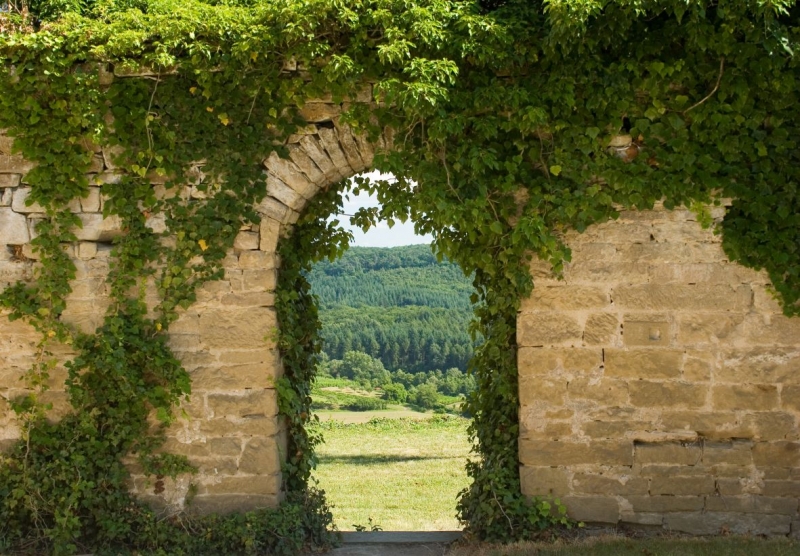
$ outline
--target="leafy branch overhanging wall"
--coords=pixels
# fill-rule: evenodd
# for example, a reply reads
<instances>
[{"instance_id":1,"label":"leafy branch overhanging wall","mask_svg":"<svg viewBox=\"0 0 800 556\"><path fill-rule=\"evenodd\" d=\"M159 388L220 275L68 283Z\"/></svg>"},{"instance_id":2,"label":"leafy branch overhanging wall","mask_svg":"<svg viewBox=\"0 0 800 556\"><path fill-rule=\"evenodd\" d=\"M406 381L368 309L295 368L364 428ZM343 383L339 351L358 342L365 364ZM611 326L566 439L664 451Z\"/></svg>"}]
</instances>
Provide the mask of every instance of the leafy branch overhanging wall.
<instances>
[{"instance_id":1,"label":"leafy branch overhanging wall","mask_svg":"<svg viewBox=\"0 0 800 556\"><path fill-rule=\"evenodd\" d=\"M394 146L376 157L375 167L398 176L397 182L374 185L383 204L382 217L413 218L420 232L433 233L435 249L475 273L476 300L482 301L474 329L486 338L472 364L480 388L469 402L479 460L468 467L473 483L459 501L459 514L473 533L487 539L522 538L562 520L543 503L528 504L519 494L515 322L519 299L532 288L527 262L535 255L550 261L557 272L570 255L561 233L615 217L617 207L651 208L656 201L701 208L721 196L735 199L720 227L726 252L735 261L768 271L787 315L800 314L800 218L797 79L798 8L791 2L664 0L647 4L572 0L488 2L374 0L344 3L328 1L226 2L146 1L37 2L0 14L0 126L15 138L15 149L39 165L29 173L30 199L48 211L33 243L42 261L32 282L7 289L0 302L41 332L40 362L27 377L34 388L47 381L47 353L54 342L71 343L79 354L69 365L68 389L75 412L59 424L46 424L33 396L14 403L29 424L25 439L0 468L0 516L12 546L52 544L57 551L100 550L141 538L144 530L165 542L191 542L132 503L125 490L124 456L135 451L150 472L166 476L190 470L182 458L155 454L159 434L146 435L151 411L168 425L174 404L190 390L189 377L164 342L171 323L194 300L198 286L221 275L221 263L241 224L258 221L253 207L266 192L260 164L271 152L286 156L285 140L304 123L299 112L306 101L317 98L351 99L343 121L375 141L388 128ZM313 304L300 270L315 259L337 254L344 238L323 220L337 206L337 191L320 193L281 248L283 264L278 303L286 378L278 386L290 430L287 490L305 493L315 442L305 431L316 339ZM76 217L67 209L69 201L86 193L89 143L116 146L122 179L104 187L106 215L119 217L126 232L115 244L109 283L114 301L96 334L81 334L59 321L75 270L62 246L75 240ZM166 189L188 182L191 164L199 160L216 180L204 200L187 205L179 196L155 195L149 177L167 176ZM148 214L164 213L167 231L157 235L147 224ZM158 305L148 311L143 292L148 281L158 286ZM144 78L105 80L110 67L116 74L147 74ZM235 518L227 524L225 544L240 531ZM374 100L357 95L366 83L373 85ZM218 549L250 550L246 544L213 545Z\"/></svg>"}]
</instances>

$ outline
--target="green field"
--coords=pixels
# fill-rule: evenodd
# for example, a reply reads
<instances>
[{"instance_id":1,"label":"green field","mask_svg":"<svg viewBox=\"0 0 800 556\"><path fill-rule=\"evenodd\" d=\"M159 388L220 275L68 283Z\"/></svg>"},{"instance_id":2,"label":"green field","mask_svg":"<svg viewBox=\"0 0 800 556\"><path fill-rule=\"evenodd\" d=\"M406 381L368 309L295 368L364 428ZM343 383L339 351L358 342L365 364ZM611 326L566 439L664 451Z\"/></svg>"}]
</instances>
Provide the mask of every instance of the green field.
<instances>
[{"instance_id":1,"label":"green field","mask_svg":"<svg viewBox=\"0 0 800 556\"><path fill-rule=\"evenodd\" d=\"M374 525L384 530L448 530L461 529L455 515L456 496L469 482L464 468L469 451L466 429L469 421L460 416L430 416L426 419L373 419L366 423L345 423L339 420L325 420L318 425L326 442L317 448L320 461L314 476L332 504L335 522L340 530L354 530L364 527L368 530ZM345 419L347 412L336 412Z\"/></svg>"}]
</instances>

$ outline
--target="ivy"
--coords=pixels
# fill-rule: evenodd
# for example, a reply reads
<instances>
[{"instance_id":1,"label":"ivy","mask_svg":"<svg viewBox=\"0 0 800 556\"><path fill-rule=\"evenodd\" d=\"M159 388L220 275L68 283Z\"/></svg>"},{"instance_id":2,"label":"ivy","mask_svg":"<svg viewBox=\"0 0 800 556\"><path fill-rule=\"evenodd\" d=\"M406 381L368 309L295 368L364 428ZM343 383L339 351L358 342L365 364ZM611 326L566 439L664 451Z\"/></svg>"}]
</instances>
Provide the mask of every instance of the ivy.
<instances>
[{"instance_id":1,"label":"ivy","mask_svg":"<svg viewBox=\"0 0 800 556\"><path fill-rule=\"evenodd\" d=\"M357 187L377 193L382 209L362 211L355 220L367 228L379 219L413 219L419 232L433 234L435 251L475 275L476 320L471 333L485 338L470 367L480 388L468 402L477 457L467 468L473 483L459 499L459 514L472 535L493 540L528 538L545 527L567 523L558 508L520 496L515 325L519 302L533 287L528 267L533 256L549 261L557 273L571 257L563 235L615 217L619 208L696 207L732 198L725 219L716 225L729 258L768 273L786 316L800 313L800 223L797 35L799 11L794 2L664 0L648 3L561 0L535 1L362 0L346 3L318 0L269 3L168 0L60 2L43 0L0 15L0 126L15 138L15 149L39 165L27 175L31 197L47 211L33 244L41 260L32 282L9 287L0 296L12 319L25 319L42 334L35 365L27 377L32 395L13 402L25 426L22 442L5 457L0 477L2 537L12 549L51 547L58 552L108 548L146 532L176 551L199 546L153 522L153 514L127 498L125 458L134 453L146 470L160 477L190 471L186 461L158 453L160 432L192 385L164 340L172 322L195 301L198 286L224 276L224 259L240 227L259 223L255 206L266 193L261 161L273 151L285 157L285 140L303 124L297 112L311 98L348 100L342 120L374 141L389 129L394 147L376 158L375 168L395 174L395 181L357 181ZM289 433L286 485L296 508L313 499L312 539L327 543L319 528L328 524L323 500L307 487L318 439L308 430L311 381L319 346L316 308L303 273L311 262L341 253L349 238L326 218L341 204L341 184L318 194L279 247L282 266L276 299L285 376L276 385ZM103 186L106 216L118 218L124 233L114 242L108 284L111 298L101 326L90 334L71 328L60 319L77 270L69 255L79 221L67 205L87 192L93 144L115 147L118 177ZM74 412L58 423L47 422L37 396L48 387L56 343L70 344L77 354L69 364L68 392ZM273 514L205 521L234 535ZM217 544L211 533L208 546L239 551L261 551L266 537L247 537L243 545ZM149 68L149 78L118 78L109 84L102 66L121 74ZM378 103L352 101L365 85L372 88ZM164 426L147 425L151 411ZM183 195L185 183L192 183L196 195Z\"/></svg>"}]
</instances>

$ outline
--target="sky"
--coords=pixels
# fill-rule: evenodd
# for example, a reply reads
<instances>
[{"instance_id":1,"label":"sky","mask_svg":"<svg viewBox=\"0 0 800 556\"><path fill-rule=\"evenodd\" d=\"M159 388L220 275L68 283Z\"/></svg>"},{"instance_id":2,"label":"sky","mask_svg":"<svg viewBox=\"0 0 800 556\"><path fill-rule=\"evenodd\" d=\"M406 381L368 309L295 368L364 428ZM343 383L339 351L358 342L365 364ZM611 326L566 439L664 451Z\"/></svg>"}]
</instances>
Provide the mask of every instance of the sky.
<instances>
[{"instance_id":1,"label":"sky","mask_svg":"<svg viewBox=\"0 0 800 556\"><path fill-rule=\"evenodd\" d=\"M350 244L354 246L373 247L391 247L425 243L430 244L433 238L429 235L419 236L414 233L413 223L409 221L402 223L396 220L391 230L385 222L379 222L377 226L370 229L366 234L356 226L350 226L348 217L338 216L342 227L349 230L353 233L354 239ZM349 199L344 199L343 209L345 214L352 215L361 207L376 207L380 205L376 198L363 193L357 196L349 192ZM377 173L369 176L378 177Z\"/></svg>"}]
</instances>

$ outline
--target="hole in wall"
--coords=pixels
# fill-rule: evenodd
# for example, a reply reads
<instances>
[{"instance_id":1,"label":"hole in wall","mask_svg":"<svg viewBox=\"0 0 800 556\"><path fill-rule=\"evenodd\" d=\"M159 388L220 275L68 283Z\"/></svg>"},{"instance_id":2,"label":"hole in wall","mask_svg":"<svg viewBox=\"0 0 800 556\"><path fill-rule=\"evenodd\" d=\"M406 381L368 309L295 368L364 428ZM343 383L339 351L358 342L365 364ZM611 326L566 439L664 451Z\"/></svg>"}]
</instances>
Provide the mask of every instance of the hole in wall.
<instances>
[{"instance_id":1,"label":"hole in wall","mask_svg":"<svg viewBox=\"0 0 800 556\"><path fill-rule=\"evenodd\" d=\"M317 449L319 464L313 475L331 502L335 521L339 530L455 530L461 528L455 516L456 495L469 484L465 469L469 446L466 429L469 423L461 408L464 397L474 389L474 380L465 371L473 349L467 326L472 317L471 281L454 263L438 263L430 248L431 237L415 236L412 224L395 223L393 227L379 221L368 233L354 228L351 247L338 261L318 263L307 276L318 299L324 346L311 399L324 441ZM377 201L350 194L337 218L347 228L348 216L356 214L359 208L377 207Z\"/></svg>"}]
</instances>

